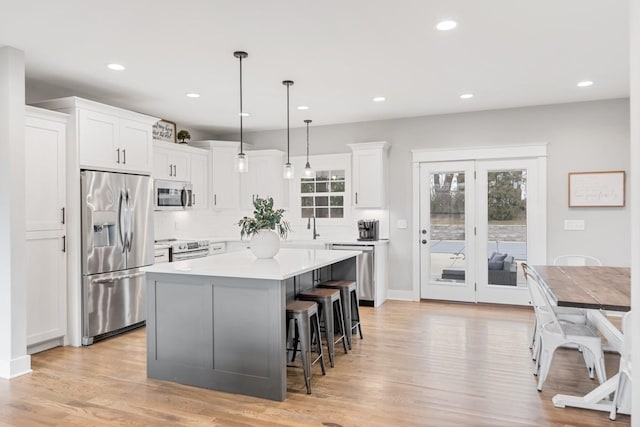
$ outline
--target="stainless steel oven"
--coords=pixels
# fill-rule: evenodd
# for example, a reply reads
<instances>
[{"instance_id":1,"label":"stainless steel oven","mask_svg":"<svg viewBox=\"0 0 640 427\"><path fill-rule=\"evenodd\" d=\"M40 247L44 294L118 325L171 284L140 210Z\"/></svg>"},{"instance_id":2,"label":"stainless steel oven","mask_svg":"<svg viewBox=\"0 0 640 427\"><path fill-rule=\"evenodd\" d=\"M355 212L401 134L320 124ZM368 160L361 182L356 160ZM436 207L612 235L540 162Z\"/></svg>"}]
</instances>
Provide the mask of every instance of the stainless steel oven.
<instances>
[{"instance_id":1,"label":"stainless steel oven","mask_svg":"<svg viewBox=\"0 0 640 427\"><path fill-rule=\"evenodd\" d=\"M154 197L155 201L154 206L154 210L184 210L192 207L192 201L193 197L192 192L192 185L188 182L172 181L156 180L154 183Z\"/></svg>"}]
</instances>

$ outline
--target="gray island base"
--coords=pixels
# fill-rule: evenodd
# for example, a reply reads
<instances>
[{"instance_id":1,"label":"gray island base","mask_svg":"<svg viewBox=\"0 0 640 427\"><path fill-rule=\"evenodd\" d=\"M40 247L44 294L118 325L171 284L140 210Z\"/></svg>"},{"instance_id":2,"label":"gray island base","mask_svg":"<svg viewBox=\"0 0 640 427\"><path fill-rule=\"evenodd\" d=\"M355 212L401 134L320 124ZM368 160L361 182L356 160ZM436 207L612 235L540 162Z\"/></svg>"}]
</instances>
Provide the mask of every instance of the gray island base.
<instances>
[{"instance_id":1,"label":"gray island base","mask_svg":"<svg viewBox=\"0 0 640 427\"><path fill-rule=\"evenodd\" d=\"M146 267L147 279L147 377L217 390L282 401L286 398L285 310L287 299L293 298L292 278L298 278L310 272L329 268L335 263L357 262L360 251L345 251L290 249L281 249L274 259L257 260L249 250L210 257Z\"/></svg>"}]
</instances>

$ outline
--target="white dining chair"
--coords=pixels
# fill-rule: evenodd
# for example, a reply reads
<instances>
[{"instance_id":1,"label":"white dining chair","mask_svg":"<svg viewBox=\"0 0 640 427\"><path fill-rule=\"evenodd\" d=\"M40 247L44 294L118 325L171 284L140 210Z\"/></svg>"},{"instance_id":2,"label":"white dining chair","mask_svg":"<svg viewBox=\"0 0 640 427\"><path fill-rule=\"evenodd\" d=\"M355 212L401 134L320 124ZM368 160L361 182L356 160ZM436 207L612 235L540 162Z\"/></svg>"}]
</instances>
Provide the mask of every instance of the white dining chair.
<instances>
[{"instance_id":1,"label":"white dining chair","mask_svg":"<svg viewBox=\"0 0 640 427\"><path fill-rule=\"evenodd\" d=\"M526 263L521 263L530 294L531 299L531 303L534 308L535 317L534 318L534 326L530 346L532 353L533 360L537 360L539 352L540 333L541 333L540 325L546 324L552 320L546 310L550 309L554 311L559 320L567 323L586 324L587 320L586 314L584 310L567 307L552 306L548 307L545 306L545 301L541 293L547 291L540 285L537 275L531 271ZM592 367L587 366L591 375L593 374Z\"/></svg>"},{"instance_id":2,"label":"white dining chair","mask_svg":"<svg viewBox=\"0 0 640 427\"><path fill-rule=\"evenodd\" d=\"M538 355L536 360L538 375L538 391L541 391L548 374L555 351L559 347L576 345L581 349L586 364L590 371L591 378L594 369L600 384L606 381L606 371L604 361L604 355L600 336L587 324L578 324L561 321L554 311L547 292L540 292L543 302L541 313L544 313L545 319L551 319L546 323L539 325L540 331L538 347ZM538 287L543 288L538 282Z\"/></svg>"},{"instance_id":3,"label":"white dining chair","mask_svg":"<svg viewBox=\"0 0 640 427\"><path fill-rule=\"evenodd\" d=\"M623 338L617 384L610 414L610 419L615 420L619 408L623 405L627 405L630 403L631 387L631 351L632 317L631 312L626 312L622 319L622 326Z\"/></svg>"},{"instance_id":4,"label":"white dining chair","mask_svg":"<svg viewBox=\"0 0 640 427\"><path fill-rule=\"evenodd\" d=\"M602 266L602 262L597 258L593 256L587 255L560 255L555 258L553 264L557 266Z\"/></svg>"}]
</instances>

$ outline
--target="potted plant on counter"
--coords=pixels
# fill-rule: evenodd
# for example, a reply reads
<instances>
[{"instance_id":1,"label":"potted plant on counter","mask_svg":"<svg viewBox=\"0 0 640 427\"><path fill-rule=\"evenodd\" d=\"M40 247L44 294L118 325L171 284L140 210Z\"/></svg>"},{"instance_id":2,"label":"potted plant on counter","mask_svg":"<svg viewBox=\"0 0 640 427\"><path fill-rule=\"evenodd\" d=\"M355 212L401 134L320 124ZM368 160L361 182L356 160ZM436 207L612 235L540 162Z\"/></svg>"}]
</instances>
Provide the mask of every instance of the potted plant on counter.
<instances>
[{"instance_id":1,"label":"potted plant on counter","mask_svg":"<svg viewBox=\"0 0 640 427\"><path fill-rule=\"evenodd\" d=\"M278 253L280 246L280 238L286 239L287 235L290 230L290 223L283 218L284 209L273 209L273 198L269 197L265 199L257 197L254 202L254 208L253 217L243 217L239 222L241 237L251 236L251 250L257 258L271 258Z\"/></svg>"}]
</instances>

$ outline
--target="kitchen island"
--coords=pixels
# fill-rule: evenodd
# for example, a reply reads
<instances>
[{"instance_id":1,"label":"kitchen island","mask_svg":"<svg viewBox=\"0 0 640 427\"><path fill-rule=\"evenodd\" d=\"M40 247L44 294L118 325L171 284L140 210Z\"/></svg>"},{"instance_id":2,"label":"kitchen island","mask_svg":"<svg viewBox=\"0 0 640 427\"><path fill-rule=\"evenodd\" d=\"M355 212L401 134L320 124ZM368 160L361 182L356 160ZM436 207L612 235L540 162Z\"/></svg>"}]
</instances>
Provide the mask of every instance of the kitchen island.
<instances>
[{"instance_id":1,"label":"kitchen island","mask_svg":"<svg viewBox=\"0 0 640 427\"><path fill-rule=\"evenodd\" d=\"M357 263L359 251L346 251L291 249L283 249L272 259L258 259L248 250L192 260L159 264L143 268L147 276L147 377L201 387L282 401L286 398L285 311L287 299L294 298L295 290L287 286L298 276L347 260Z\"/></svg>"}]
</instances>

